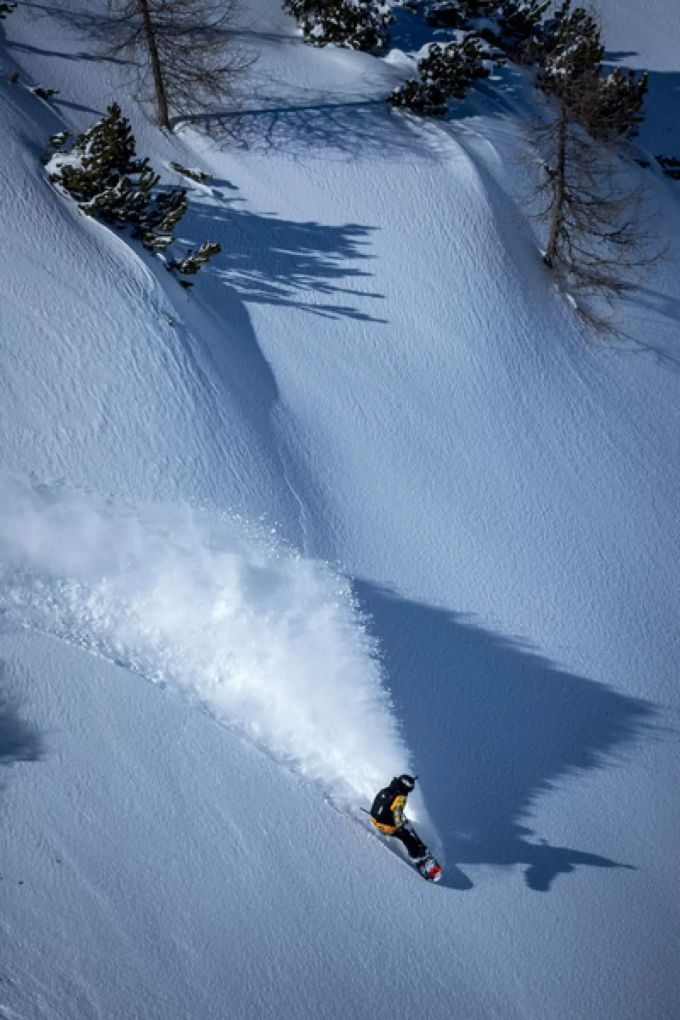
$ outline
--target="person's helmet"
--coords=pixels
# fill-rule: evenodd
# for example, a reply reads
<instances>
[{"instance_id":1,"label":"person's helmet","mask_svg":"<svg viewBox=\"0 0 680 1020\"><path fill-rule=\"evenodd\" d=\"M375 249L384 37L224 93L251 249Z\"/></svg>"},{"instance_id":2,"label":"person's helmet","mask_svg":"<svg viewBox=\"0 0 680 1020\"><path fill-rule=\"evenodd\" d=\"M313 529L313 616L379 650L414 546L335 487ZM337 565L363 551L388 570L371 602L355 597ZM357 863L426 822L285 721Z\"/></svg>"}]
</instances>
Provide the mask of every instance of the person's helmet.
<instances>
[{"instance_id":1,"label":"person's helmet","mask_svg":"<svg viewBox=\"0 0 680 1020\"><path fill-rule=\"evenodd\" d=\"M393 781L399 786L404 793L410 793L415 787L417 777L406 774L402 774Z\"/></svg>"}]
</instances>

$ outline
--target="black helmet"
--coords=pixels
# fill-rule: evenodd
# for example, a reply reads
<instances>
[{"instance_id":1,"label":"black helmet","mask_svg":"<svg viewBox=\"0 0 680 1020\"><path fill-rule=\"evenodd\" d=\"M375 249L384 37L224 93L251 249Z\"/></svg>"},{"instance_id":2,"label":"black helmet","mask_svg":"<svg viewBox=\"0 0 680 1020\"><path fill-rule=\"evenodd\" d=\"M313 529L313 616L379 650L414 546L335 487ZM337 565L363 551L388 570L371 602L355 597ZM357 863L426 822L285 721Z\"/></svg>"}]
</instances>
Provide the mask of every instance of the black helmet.
<instances>
[{"instance_id":1,"label":"black helmet","mask_svg":"<svg viewBox=\"0 0 680 1020\"><path fill-rule=\"evenodd\" d=\"M410 793L415 787L417 777L407 774L403 774L393 780L393 782L399 786L404 793Z\"/></svg>"}]
</instances>

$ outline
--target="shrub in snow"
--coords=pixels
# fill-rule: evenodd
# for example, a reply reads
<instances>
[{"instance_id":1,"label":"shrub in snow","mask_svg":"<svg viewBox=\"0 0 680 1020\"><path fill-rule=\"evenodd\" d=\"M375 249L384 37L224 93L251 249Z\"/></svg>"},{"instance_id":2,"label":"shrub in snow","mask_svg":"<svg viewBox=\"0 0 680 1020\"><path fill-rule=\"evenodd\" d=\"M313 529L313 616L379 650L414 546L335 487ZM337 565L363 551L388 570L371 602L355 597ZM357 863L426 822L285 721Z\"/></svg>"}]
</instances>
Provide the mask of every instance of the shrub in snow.
<instances>
[{"instance_id":1,"label":"shrub in snow","mask_svg":"<svg viewBox=\"0 0 680 1020\"><path fill-rule=\"evenodd\" d=\"M540 36L544 16L552 0L506 0L500 6L497 20L499 33L497 44L515 59L525 62L530 62L534 39Z\"/></svg>"},{"instance_id":2,"label":"shrub in snow","mask_svg":"<svg viewBox=\"0 0 680 1020\"><path fill-rule=\"evenodd\" d=\"M186 189L179 188L155 193L153 202L149 204L140 223L135 230L135 234L149 250L163 251L171 245L174 239L173 230L186 211L187 207Z\"/></svg>"},{"instance_id":3,"label":"shrub in snow","mask_svg":"<svg viewBox=\"0 0 680 1020\"><path fill-rule=\"evenodd\" d=\"M114 103L107 109L107 115L78 137L70 150L55 152L47 161L47 170L51 180L75 200L84 212L114 226L132 225L134 237L141 240L147 249L158 252L166 250L174 241L173 230L187 209L186 188L154 191L159 179L146 158L139 160L135 154L135 142L129 122L121 113L120 107ZM53 144L61 146L65 140L65 134L52 137Z\"/></svg>"},{"instance_id":4,"label":"shrub in snow","mask_svg":"<svg viewBox=\"0 0 680 1020\"><path fill-rule=\"evenodd\" d=\"M438 86L413 79L409 79L404 84L393 91L387 99L394 106L403 106L422 116L441 116L445 114L447 109L447 97Z\"/></svg>"},{"instance_id":5,"label":"shrub in snow","mask_svg":"<svg viewBox=\"0 0 680 1020\"><path fill-rule=\"evenodd\" d=\"M369 52L383 48L387 41L387 27L394 21L389 4L370 0L283 0L283 7L296 18L302 29L305 40L313 45L322 46L332 43L341 46Z\"/></svg>"},{"instance_id":6,"label":"shrub in snow","mask_svg":"<svg viewBox=\"0 0 680 1020\"><path fill-rule=\"evenodd\" d=\"M175 161L170 161L170 167L171 169L197 183L203 183L212 180L212 175L206 172L193 168L187 168Z\"/></svg>"},{"instance_id":7,"label":"shrub in snow","mask_svg":"<svg viewBox=\"0 0 680 1020\"><path fill-rule=\"evenodd\" d=\"M423 82L436 84L448 96L462 100L474 80L488 77L489 71L482 63L486 52L478 39L468 37L461 43L450 43L443 47L433 43L429 48L428 56L417 65Z\"/></svg>"},{"instance_id":8,"label":"shrub in snow","mask_svg":"<svg viewBox=\"0 0 680 1020\"><path fill-rule=\"evenodd\" d=\"M9 3L2 2L0 5L0 21L5 19L16 8L17 4L13 2Z\"/></svg>"},{"instance_id":9,"label":"shrub in snow","mask_svg":"<svg viewBox=\"0 0 680 1020\"><path fill-rule=\"evenodd\" d=\"M450 43L445 46L430 44L427 57L418 62L419 82L412 79L392 92L387 100L394 106L405 106L419 114L440 115L446 111L446 103L449 98L462 99L474 80L487 77L489 72L482 62L486 53L480 41L472 36L459 43Z\"/></svg>"},{"instance_id":10,"label":"shrub in snow","mask_svg":"<svg viewBox=\"0 0 680 1020\"><path fill-rule=\"evenodd\" d=\"M221 247L217 242L205 242L202 243L198 249L189 251L182 259L175 260L169 264L168 268L182 275L193 275L197 273L201 266L207 263L210 258L221 251ZM181 285L185 287L190 287L193 285L188 281L184 280L180 280Z\"/></svg>"},{"instance_id":11,"label":"shrub in snow","mask_svg":"<svg viewBox=\"0 0 680 1020\"><path fill-rule=\"evenodd\" d=\"M492 16L498 6L498 0L459 0L458 5L464 18L466 19Z\"/></svg>"},{"instance_id":12,"label":"shrub in snow","mask_svg":"<svg viewBox=\"0 0 680 1020\"><path fill-rule=\"evenodd\" d=\"M62 131L64 132L59 132L51 136L49 140L53 148L57 149L62 147L68 139L69 135L69 131Z\"/></svg>"},{"instance_id":13,"label":"shrub in snow","mask_svg":"<svg viewBox=\"0 0 680 1020\"><path fill-rule=\"evenodd\" d=\"M70 150L56 153L48 160L47 169L51 180L76 200L83 211L113 225L133 224L137 228L141 227L151 201L151 189L159 180L146 159L140 160L135 157L135 142L129 122L121 113L120 107L115 103L108 107L107 115L79 136Z\"/></svg>"},{"instance_id":14,"label":"shrub in snow","mask_svg":"<svg viewBox=\"0 0 680 1020\"><path fill-rule=\"evenodd\" d=\"M503 5L496 0L437 0L426 8L425 19L431 26L437 27L460 28L473 28L477 31L495 28L494 16L498 14L498 8Z\"/></svg>"},{"instance_id":15,"label":"shrub in snow","mask_svg":"<svg viewBox=\"0 0 680 1020\"><path fill-rule=\"evenodd\" d=\"M525 59L523 52L529 40L539 32L543 16L550 5L551 0L439 0L426 9L426 22L432 26L471 29L486 42L497 45L517 59Z\"/></svg>"},{"instance_id":16,"label":"shrub in snow","mask_svg":"<svg viewBox=\"0 0 680 1020\"><path fill-rule=\"evenodd\" d=\"M527 28L529 23L539 20L545 10L549 7L552 0L448 0L449 6L457 6L464 24L475 19L497 20L505 23L511 20L517 20L518 24L524 20ZM536 16L536 10L540 8L540 13Z\"/></svg>"},{"instance_id":17,"label":"shrub in snow","mask_svg":"<svg viewBox=\"0 0 680 1020\"><path fill-rule=\"evenodd\" d=\"M455 0L438 0L433 4L427 7L425 14L425 20L430 26L435 27L458 28L462 26L465 19L459 3Z\"/></svg>"}]
</instances>

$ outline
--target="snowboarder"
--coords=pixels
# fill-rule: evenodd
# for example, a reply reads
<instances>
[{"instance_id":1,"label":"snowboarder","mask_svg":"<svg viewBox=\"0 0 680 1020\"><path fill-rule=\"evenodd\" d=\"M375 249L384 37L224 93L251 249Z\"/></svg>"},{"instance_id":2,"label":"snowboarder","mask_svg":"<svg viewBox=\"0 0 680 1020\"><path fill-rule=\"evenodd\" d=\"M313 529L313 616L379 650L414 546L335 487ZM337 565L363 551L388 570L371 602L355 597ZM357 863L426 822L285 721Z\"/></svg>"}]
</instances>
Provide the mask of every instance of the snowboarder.
<instances>
[{"instance_id":1,"label":"snowboarder","mask_svg":"<svg viewBox=\"0 0 680 1020\"><path fill-rule=\"evenodd\" d=\"M441 869L404 815L407 798L415 787L417 777L406 774L393 778L390 785L380 790L373 801L370 813L370 821L382 833L397 839L403 844L410 858L423 877L436 881L441 877Z\"/></svg>"}]
</instances>

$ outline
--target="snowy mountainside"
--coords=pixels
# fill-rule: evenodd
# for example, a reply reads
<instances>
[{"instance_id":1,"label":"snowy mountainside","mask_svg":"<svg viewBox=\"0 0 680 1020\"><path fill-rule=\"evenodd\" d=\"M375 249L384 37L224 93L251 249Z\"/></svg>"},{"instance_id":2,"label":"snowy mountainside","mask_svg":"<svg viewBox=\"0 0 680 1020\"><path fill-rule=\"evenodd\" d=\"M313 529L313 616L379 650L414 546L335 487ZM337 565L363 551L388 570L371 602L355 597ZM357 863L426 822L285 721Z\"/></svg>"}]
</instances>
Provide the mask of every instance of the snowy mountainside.
<instances>
[{"instance_id":1,"label":"snowy mountainside","mask_svg":"<svg viewBox=\"0 0 680 1020\"><path fill-rule=\"evenodd\" d=\"M633 344L589 343L543 273L536 234L526 220L522 130L534 99L525 74L508 67L474 90L446 122L426 122L389 112L383 99L413 66L404 37L386 58L303 46L291 21L272 0L253 0L245 7L239 43L258 52L240 103L215 119L212 139L189 123L165 137L129 99L132 67L94 60L91 42L45 8L19 9L4 24L3 69L19 69L20 84L0 83L2 217L11 259L1 279L3 489L0 501L1 658L5 836L2 870L7 944L0 1011L32 1019L378 1016L671 1019L680 993L675 957L680 934L676 879L678 518L677 246L680 186L636 167L669 241L668 256L621 305ZM218 240L224 251L186 295L154 257L81 215L47 183L39 160L49 133L86 128L114 97L123 103L143 153L175 185L170 160L212 171L211 183L193 186L181 241ZM381 779L409 764L420 774L423 795L414 812L447 864L443 887L431 889L328 794L357 809ZM602 0L607 49L634 67L652 69L651 114L639 146L653 155L660 131L673 132L667 101L679 69L670 43L675 6L655 0L652 17ZM39 82L61 90L48 107L25 87Z\"/></svg>"}]
</instances>

